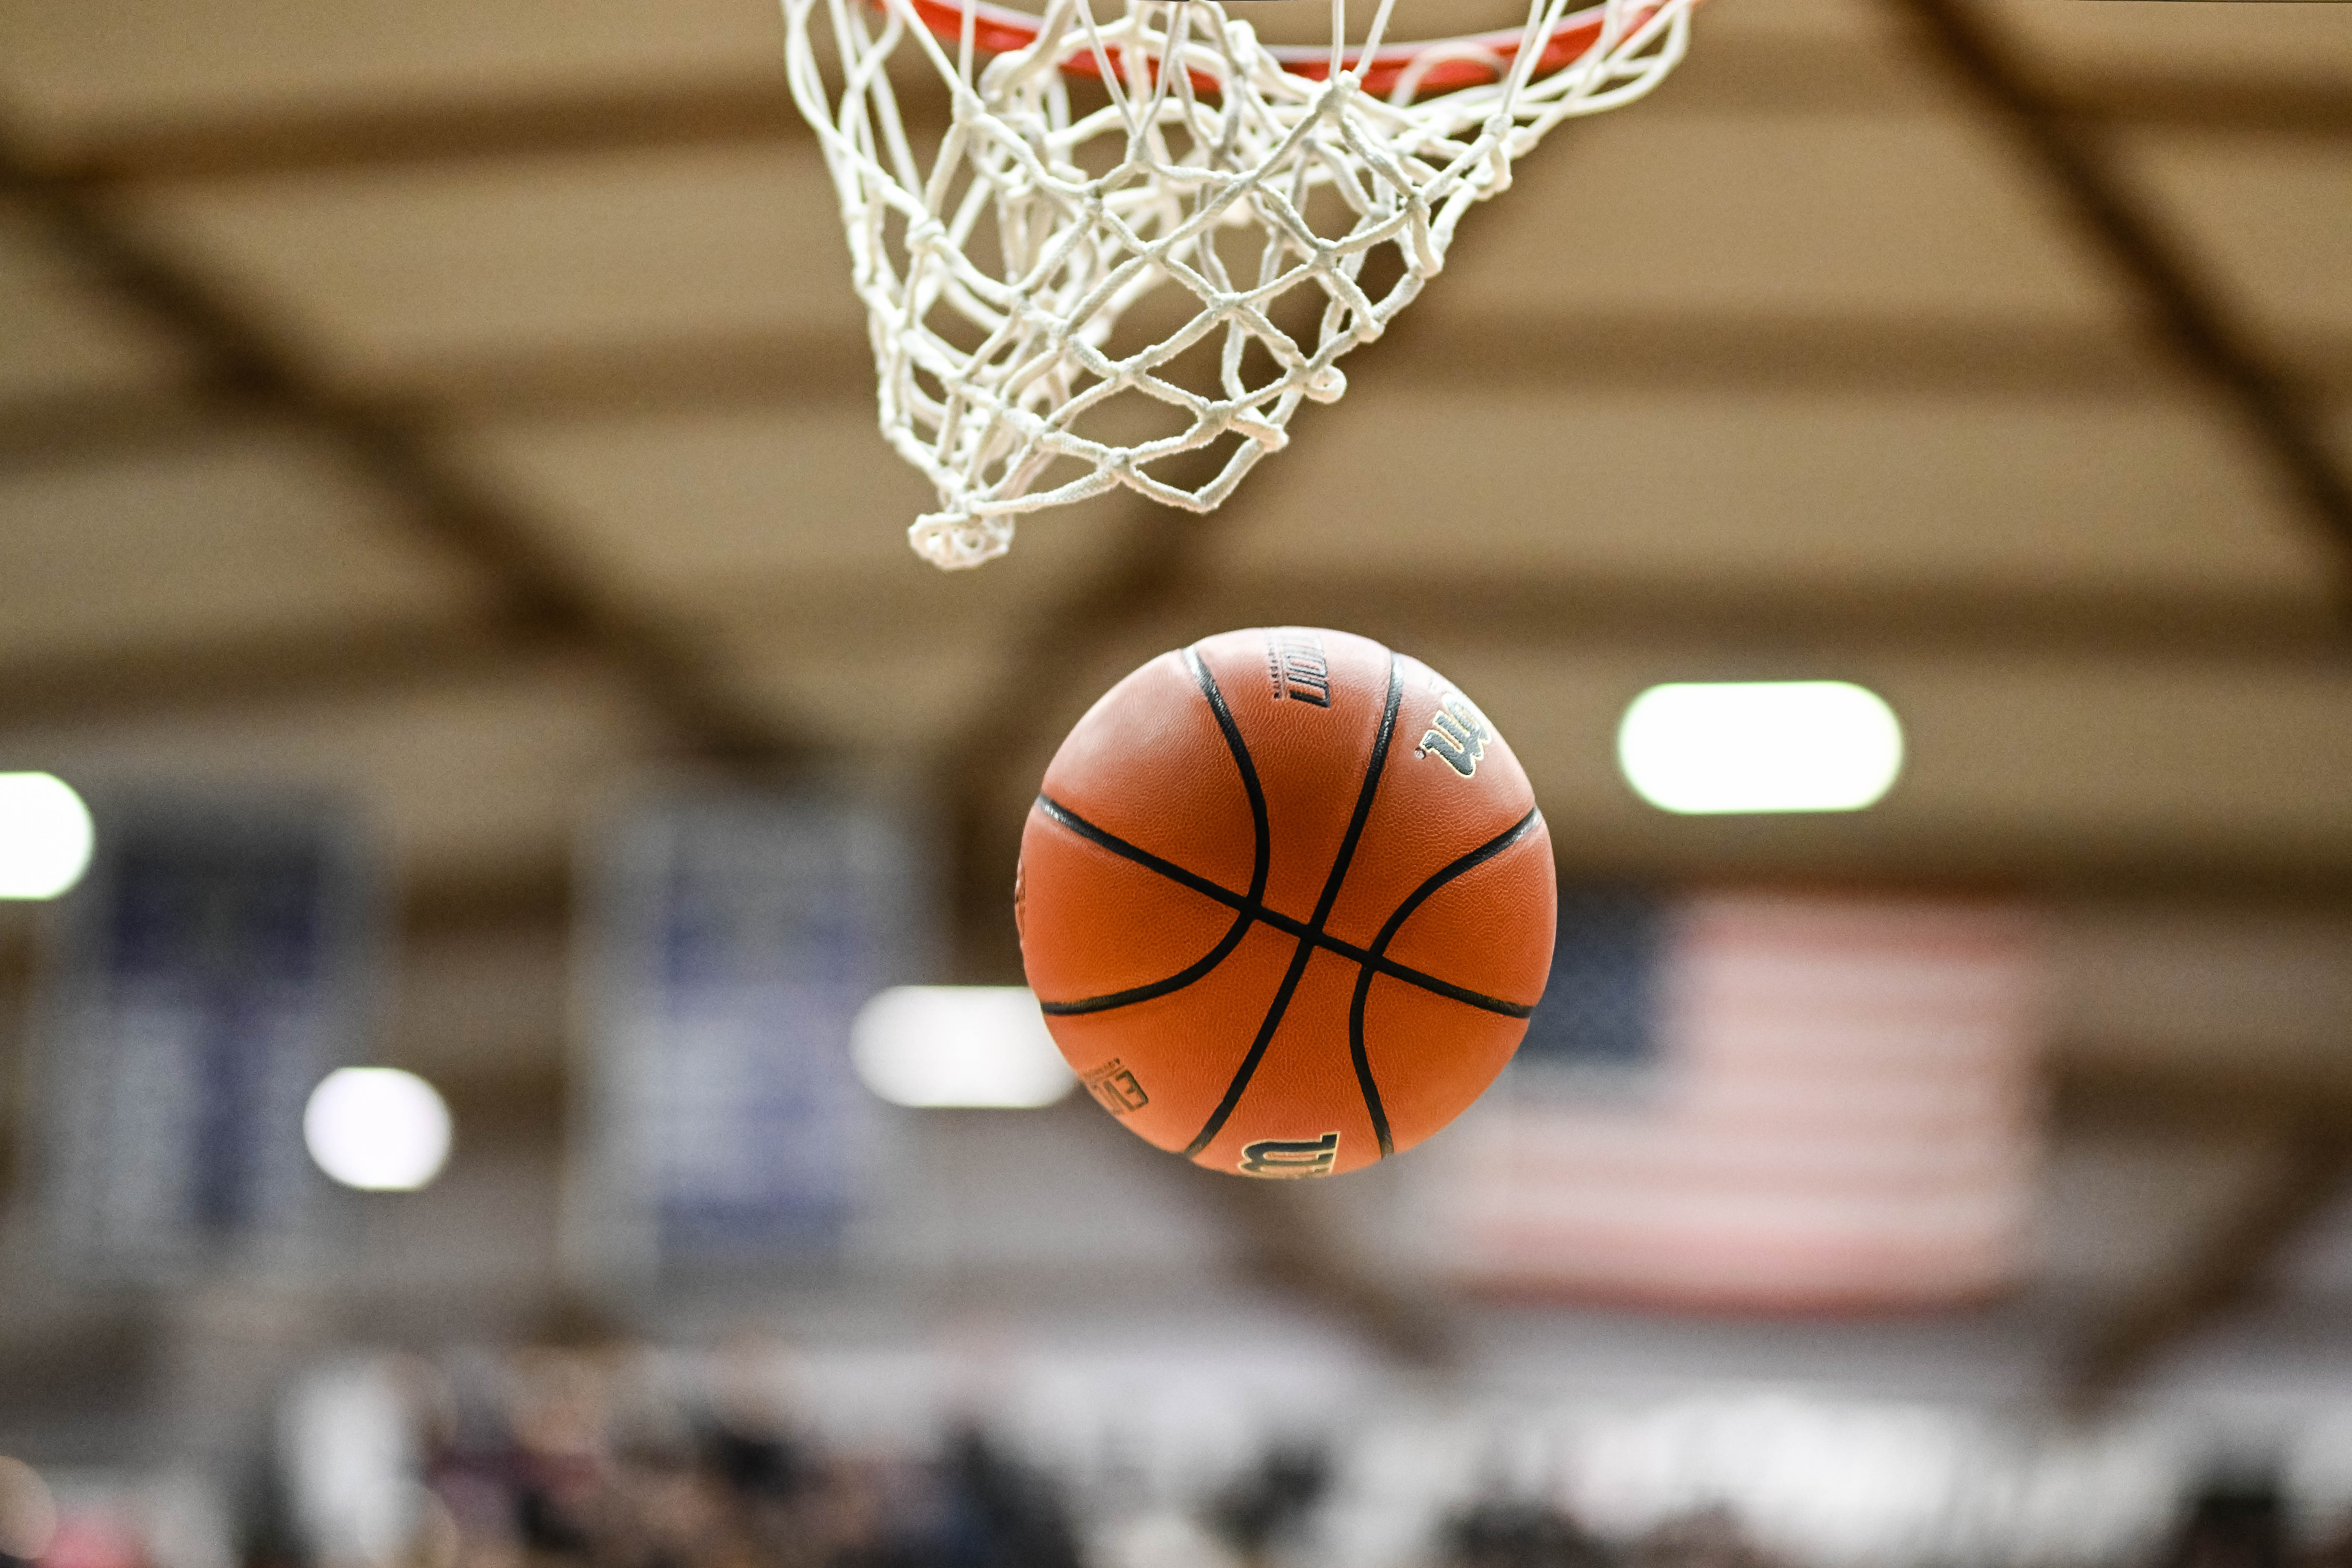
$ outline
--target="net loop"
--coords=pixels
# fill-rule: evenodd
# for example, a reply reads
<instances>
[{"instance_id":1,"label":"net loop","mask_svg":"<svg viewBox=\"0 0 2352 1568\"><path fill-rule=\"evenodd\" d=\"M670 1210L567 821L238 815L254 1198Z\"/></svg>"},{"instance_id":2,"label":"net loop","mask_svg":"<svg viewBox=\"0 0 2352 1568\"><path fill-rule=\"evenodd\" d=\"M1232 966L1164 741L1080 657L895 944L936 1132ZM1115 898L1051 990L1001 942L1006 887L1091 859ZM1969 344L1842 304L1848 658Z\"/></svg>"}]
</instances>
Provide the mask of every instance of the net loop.
<instances>
[{"instance_id":1,"label":"net loop","mask_svg":"<svg viewBox=\"0 0 2352 1568\"><path fill-rule=\"evenodd\" d=\"M976 0L782 0L794 100L819 135L838 195L876 358L881 427L896 450L934 483L940 504L908 531L916 551L943 568L972 567L1006 551L1019 516L1125 488L1172 506L1206 512L1223 502L1259 458L1284 447L1298 405L1337 401L1349 384L1336 360L1375 338L1441 269L1461 214L1510 184L1512 163L1561 120L1617 108L1648 92L1684 56L1693 0L1607 0L1570 13L1568 0L1533 0L1523 28L1423 46L1383 42L1391 0L1384 0L1360 46L1346 45L1344 0L1334 0L1328 47L1270 47L1216 0L1118 0L1119 15L1097 17L1093 0L1047 0L1037 16ZM946 124L927 139L909 135L891 73L894 60L938 79L948 93Z\"/></svg>"}]
</instances>

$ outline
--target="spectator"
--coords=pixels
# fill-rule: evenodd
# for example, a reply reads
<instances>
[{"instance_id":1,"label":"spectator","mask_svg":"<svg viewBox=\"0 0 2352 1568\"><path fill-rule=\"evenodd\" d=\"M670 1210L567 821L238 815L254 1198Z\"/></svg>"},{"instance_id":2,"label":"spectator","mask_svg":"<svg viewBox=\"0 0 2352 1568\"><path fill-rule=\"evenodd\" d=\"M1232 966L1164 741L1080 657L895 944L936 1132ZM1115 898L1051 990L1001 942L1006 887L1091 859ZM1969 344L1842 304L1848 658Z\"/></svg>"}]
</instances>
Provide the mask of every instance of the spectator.
<instances>
[{"instance_id":1,"label":"spectator","mask_svg":"<svg viewBox=\"0 0 2352 1568\"><path fill-rule=\"evenodd\" d=\"M2287 1568L2289 1554L2285 1504L2275 1485L2265 1480L2212 1486L2195 1499L2170 1550L2162 1557L2162 1568Z\"/></svg>"},{"instance_id":2,"label":"spectator","mask_svg":"<svg viewBox=\"0 0 2352 1568\"><path fill-rule=\"evenodd\" d=\"M1301 1533L1308 1517L1328 1489L1329 1461L1319 1447L1283 1444L1271 1450L1258 1468L1223 1496L1212 1511L1216 1531L1252 1567L1264 1562L1269 1551Z\"/></svg>"},{"instance_id":3,"label":"spectator","mask_svg":"<svg viewBox=\"0 0 2352 1568\"><path fill-rule=\"evenodd\" d=\"M1611 1559L1601 1544L1565 1514L1543 1505L1523 1502L1492 1501L1476 1506L1457 1517L1446 1531L1449 1563L1455 1568L1609 1568Z\"/></svg>"}]
</instances>

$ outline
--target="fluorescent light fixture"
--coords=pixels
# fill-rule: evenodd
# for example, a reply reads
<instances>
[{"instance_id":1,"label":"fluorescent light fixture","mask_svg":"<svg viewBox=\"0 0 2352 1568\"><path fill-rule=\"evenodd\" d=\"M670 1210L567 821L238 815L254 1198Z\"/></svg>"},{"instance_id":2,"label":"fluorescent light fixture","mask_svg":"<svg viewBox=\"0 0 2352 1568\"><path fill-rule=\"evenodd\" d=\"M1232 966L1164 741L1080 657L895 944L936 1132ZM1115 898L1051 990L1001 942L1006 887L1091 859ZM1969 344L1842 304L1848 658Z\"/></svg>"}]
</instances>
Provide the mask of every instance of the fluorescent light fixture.
<instances>
[{"instance_id":1,"label":"fluorescent light fixture","mask_svg":"<svg viewBox=\"0 0 2352 1568\"><path fill-rule=\"evenodd\" d=\"M60 895L79 880L90 859L95 837L90 815L77 793L62 780L45 773L0 773L0 900L47 900Z\"/></svg>"},{"instance_id":2,"label":"fluorescent light fixture","mask_svg":"<svg viewBox=\"0 0 2352 1568\"><path fill-rule=\"evenodd\" d=\"M853 1025L853 1057L858 1075L871 1091L890 1103L909 1107L1032 1109L1052 1104L1067 1095L1076 1081L1051 1037L1032 992L1021 987L906 986L881 991L864 1006Z\"/></svg>"},{"instance_id":3,"label":"fluorescent light fixture","mask_svg":"<svg viewBox=\"0 0 2352 1568\"><path fill-rule=\"evenodd\" d=\"M1679 814L1779 813L1857 810L1874 805L1892 786L1901 769L1905 747L1900 723L1891 708L1874 692L1844 681L1666 684L1646 689L1627 708L1617 736L1620 765L1633 791L1655 807Z\"/></svg>"},{"instance_id":4,"label":"fluorescent light fixture","mask_svg":"<svg viewBox=\"0 0 2352 1568\"><path fill-rule=\"evenodd\" d=\"M424 1079L397 1068L345 1068L330 1073L311 1093L304 1113L303 1131L308 1151L322 1171L341 1184L366 1191L414 1191L433 1182L445 1164L451 1146L451 1118L440 1094Z\"/></svg>"}]
</instances>

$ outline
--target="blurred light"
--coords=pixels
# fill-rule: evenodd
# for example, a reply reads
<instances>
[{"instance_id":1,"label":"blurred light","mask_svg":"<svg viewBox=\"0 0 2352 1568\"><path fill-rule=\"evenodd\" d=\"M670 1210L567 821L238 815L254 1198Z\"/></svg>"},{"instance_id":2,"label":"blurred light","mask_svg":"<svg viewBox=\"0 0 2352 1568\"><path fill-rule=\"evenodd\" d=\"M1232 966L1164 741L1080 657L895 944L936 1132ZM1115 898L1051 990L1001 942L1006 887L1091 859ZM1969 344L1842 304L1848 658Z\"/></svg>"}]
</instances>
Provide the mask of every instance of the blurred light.
<instances>
[{"instance_id":1,"label":"blurred light","mask_svg":"<svg viewBox=\"0 0 2352 1568\"><path fill-rule=\"evenodd\" d=\"M1643 692L1627 708L1617 736L1621 768L1633 789L1653 806L1680 814L1839 811L1866 808L1885 795L1901 769L1905 746L1899 721L1885 700L1862 687L1841 681L1663 684Z\"/></svg>"},{"instance_id":2,"label":"blurred light","mask_svg":"<svg viewBox=\"0 0 2352 1568\"><path fill-rule=\"evenodd\" d=\"M1033 994L1022 987L909 986L884 990L864 1006L853 1026L853 1052L857 1073L869 1089L887 1101L903 1106L1025 1109L1045 1106L1063 1099L1076 1082L1048 1032Z\"/></svg>"},{"instance_id":3,"label":"blurred light","mask_svg":"<svg viewBox=\"0 0 2352 1568\"><path fill-rule=\"evenodd\" d=\"M79 1509L63 1514L40 1563L40 1568L146 1568L155 1559L140 1521L123 1516L128 1511L99 1511Z\"/></svg>"},{"instance_id":4,"label":"blurred light","mask_svg":"<svg viewBox=\"0 0 2352 1568\"><path fill-rule=\"evenodd\" d=\"M425 1461L415 1417L443 1392L436 1367L396 1355L363 1354L342 1359L307 1373L280 1407L279 1450L291 1524L310 1563L333 1568L446 1568L454 1522L432 1494L414 1479Z\"/></svg>"},{"instance_id":5,"label":"blurred light","mask_svg":"<svg viewBox=\"0 0 2352 1568\"><path fill-rule=\"evenodd\" d=\"M0 1457L0 1553L26 1562L39 1560L47 1550L58 1528L58 1513L52 1495L40 1476L31 1467L13 1458Z\"/></svg>"},{"instance_id":6,"label":"blurred light","mask_svg":"<svg viewBox=\"0 0 2352 1568\"><path fill-rule=\"evenodd\" d=\"M366 1191L412 1191L428 1184L442 1171L451 1146L451 1119L442 1097L429 1083L411 1073L390 1068L345 1068L331 1073L313 1089L303 1117L304 1138L313 1160L327 1175L345 1185Z\"/></svg>"},{"instance_id":7,"label":"blurred light","mask_svg":"<svg viewBox=\"0 0 2352 1568\"><path fill-rule=\"evenodd\" d=\"M0 773L0 899L45 900L59 896L79 880L90 859L95 837L91 818L80 797L63 781L45 773Z\"/></svg>"}]
</instances>

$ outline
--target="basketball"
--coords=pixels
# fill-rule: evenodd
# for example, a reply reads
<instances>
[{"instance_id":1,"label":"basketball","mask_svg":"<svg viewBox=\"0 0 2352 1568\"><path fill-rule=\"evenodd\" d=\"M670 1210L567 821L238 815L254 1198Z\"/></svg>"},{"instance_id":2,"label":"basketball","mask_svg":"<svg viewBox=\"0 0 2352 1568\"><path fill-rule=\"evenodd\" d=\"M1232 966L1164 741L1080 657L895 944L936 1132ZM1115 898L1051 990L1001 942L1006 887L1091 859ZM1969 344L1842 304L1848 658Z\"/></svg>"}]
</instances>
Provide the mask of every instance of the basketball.
<instances>
[{"instance_id":1,"label":"basketball","mask_svg":"<svg viewBox=\"0 0 2352 1568\"><path fill-rule=\"evenodd\" d=\"M1024 828L1015 901L1024 967L1060 1050L1099 1103L1148 1142L1213 1169L1260 1177L1318 1176L1353 1170L1419 1143L1459 1116L1512 1058L1544 988L1553 945L1556 890L1549 837L1517 760L1475 705L1429 667L1363 637L1325 629L1230 631L1156 658L1113 687L1079 721L1051 763Z\"/></svg>"}]
</instances>

